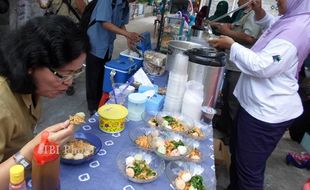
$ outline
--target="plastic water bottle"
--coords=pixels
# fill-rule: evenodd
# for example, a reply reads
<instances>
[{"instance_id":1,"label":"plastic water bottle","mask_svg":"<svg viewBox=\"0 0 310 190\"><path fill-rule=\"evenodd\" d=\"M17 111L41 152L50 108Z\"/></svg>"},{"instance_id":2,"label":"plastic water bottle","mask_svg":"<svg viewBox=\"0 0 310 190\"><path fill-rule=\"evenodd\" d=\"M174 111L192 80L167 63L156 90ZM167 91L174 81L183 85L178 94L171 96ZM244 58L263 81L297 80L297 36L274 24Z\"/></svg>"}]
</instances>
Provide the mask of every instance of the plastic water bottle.
<instances>
[{"instance_id":1,"label":"plastic water bottle","mask_svg":"<svg viewBox=\"0 0 310 190\"><path fill-rule=\"evenodd\" d=\"M60 182L59 178L60 170L59 147L58 145L52 142L49 142L48 139L49 133L46 131L42 133L40 145L39 143L34 149L32 164L32 189L35 190L60 190Z\"/></svg>"}]
</instances>

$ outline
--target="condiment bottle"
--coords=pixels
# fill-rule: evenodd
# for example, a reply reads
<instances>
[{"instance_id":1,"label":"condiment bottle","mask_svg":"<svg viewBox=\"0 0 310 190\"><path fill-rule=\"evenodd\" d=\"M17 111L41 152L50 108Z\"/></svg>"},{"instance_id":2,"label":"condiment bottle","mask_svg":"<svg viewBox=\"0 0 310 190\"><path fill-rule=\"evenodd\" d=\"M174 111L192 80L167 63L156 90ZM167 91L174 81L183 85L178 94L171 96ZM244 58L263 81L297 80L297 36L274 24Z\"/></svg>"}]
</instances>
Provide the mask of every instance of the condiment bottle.
<instances>
[{"instance_id":1,"label":"condiment bottle","mask_svg":"<svg viewBox=\"0 0 310 190\"><path fill-rule=\"evenodd\" d=\"M11 167L9 173L10 171L10 179L9 190L27 190L26 188L26 184L24 178L24 167L21 165L15 165Z\"/></svg>"},{"instance_id":2,"label":"condiment bottle","mask_svg":"<svg viewBox=\"0 0 310 190\"><path fill-rule=\"evenodd\" d=\"M48 140L49 133L46 131L42 133L41 138L41 142L34 149L32 163L32 189L35 190L59 190L60 188L60 182L59 178L60 172L59 146L56 143L50 142Z\"/></svg>"},{"instance_id":3,"label":"condiment bottle","mask_svg":"<svg viewBox=\"0 0 310 190\"><path fill-rule=\"evenodd\" d=\"M310 177L303 186L302 190L310 190Z\"/></svg>"}]
</instances>

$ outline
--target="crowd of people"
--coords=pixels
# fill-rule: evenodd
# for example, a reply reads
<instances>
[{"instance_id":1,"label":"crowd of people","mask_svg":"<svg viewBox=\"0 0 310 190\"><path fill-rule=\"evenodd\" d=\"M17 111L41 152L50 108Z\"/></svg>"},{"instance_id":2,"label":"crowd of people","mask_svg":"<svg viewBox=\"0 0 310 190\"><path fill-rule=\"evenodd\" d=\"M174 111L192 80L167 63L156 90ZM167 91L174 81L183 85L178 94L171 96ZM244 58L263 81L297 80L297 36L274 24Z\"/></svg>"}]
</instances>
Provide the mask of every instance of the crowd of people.
<instances>
[{"instance_id":1,"label":"crowd of people","mask_svg":"<svg viewBox=\"0 0 310 190\"><path fill-rule=\"evenodd\" d=\"M215 14L209 18L210 25L219 33L219 37L208 41L213 47L226 50L229 61L226 67L226 76L223 88L224 100L223 119L231 137L230 146L231 154L230 184L229 189L236 190L262 190L264 183L264 174L266 162L284 133L304 111L301 99L298 93L299 88L298 81L299 72L310 51L310 0L277 0L279 11L279 16L275 17L267 13L262 7L261 0L255 0L242 10L217 22L211 21L228 12L228 5L226 1L221 1L218 5ZM34 127L40 117L41 97L54 98L63 93L71 86L75 78L83 72L86 64L86 87L88 108L90 115L97 110L102 93L102 85L104 66L111 58L113 50L113 44L117 34L126 37L128 48L132 48L141 38L138 33L127 31L126 26L129 21L129 3L134 0L98 0L90 18L94 24L89 27L86 36L80 27L71 19L65 16L51 15L34 18L21 27L2 38L0 46L0 157L0 184L9 184L9 168L17 162L16 156L21 156L28 162L32 161L33 148L40 142L40 134L33 136ZM69 139L75 130L68 120L49 127L44 130L50 133L49 139L61 145ZM196 23L202 24L208 16L208 7L204 6L198 14ZM238 0L238 6L242 6L251 0ZM79 14L81 15L86 5L81 2ZM0 189L7 189L7 185L1 185Z\"/></svg>"}]
</instances>

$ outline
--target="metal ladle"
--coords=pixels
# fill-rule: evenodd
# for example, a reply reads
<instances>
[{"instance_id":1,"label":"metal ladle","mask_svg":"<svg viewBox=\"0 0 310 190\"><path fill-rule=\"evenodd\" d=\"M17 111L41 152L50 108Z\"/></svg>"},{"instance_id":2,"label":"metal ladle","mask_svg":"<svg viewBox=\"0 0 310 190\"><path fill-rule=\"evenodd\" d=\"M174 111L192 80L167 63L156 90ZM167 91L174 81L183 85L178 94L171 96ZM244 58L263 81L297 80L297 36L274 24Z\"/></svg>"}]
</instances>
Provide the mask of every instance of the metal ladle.
<instances>
[{"instance_id":1,"label":"metal ladle","mask_svg":"<svg viewBox=\"0 0 310 190\"><path fill-rule=\"evenodd\" d=\"M212 31L212 26L211 28L210 22L215 22L222 19L223 18L224 18L232 13L233 13L242 9L250 4L250 3L255 2L255 0L252 0L248 1L248 2L233 10L215 19L211 20L207 23L205 24L208 26L204 26L204 29L208 32L209 36L210 36L214 35Z\"/></svg>"}]
</instances>

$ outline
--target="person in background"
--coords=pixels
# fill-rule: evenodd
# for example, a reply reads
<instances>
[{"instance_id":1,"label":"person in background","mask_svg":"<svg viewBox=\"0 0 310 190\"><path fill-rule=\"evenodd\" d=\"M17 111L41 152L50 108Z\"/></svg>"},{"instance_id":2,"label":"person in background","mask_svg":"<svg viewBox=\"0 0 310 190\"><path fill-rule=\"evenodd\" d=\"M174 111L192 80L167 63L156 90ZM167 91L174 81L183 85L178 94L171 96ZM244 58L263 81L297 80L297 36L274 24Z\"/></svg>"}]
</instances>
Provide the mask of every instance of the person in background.
<instances>
[{"instance_id":1,"label":"person in background","mask_svg":"<svg viewBox=\"0 0 310 190\"><path fill-rule=\"evenodd\" d=\"M140 39L140 35L138 33L132 32L127 31L125 26L129 21L129 3L135 0L98 0L91 17L91 23L94 19L96 21L93 25L89 27L87 33L90 39L91 45L91 51L87 56L86 65L87 63L86 72L86 92L88 108L90 115L94 114L97 110L102 94L102 90L104 71L104 66L111 58L113 51L113 45L116 38L116 34L124 36L127 40L127 45L131 50Z\"/></svg>"},{"instance_id":2,"label":"person in background","mask_svg":"<svg viewBox=\"0 0 310 190\"><path fill-rule=\"evenodd\" d=\"M51 8L50 9L51 13L49 14L54 14L68 16L75 22L78 23L85 8L87 4L87 0L53 0L51 4Z\"/></svg>"},{"instance_id":3,"label":"person in background","mask_svg":"<svg viewBox=\"0 0 310 190\"><path fill-rule=\"evenodd\" d=\"M217 4L216 9L216 10L214 14L215 15L210 16L209 19L211 21L219 17L224 15L224 14L228 13L228 11L229 5L227 1L221 1ZM223 23L231 23L231 17L227 15L227 16L219 20L218 22Z\"/></svg>"},{"instance_id":4,"label":"person in background","mask_svg":"<svg viewBox=\"0 0 310 190\"><path fill-rule=\"evenodd\" d=\"M208 6L203 6L198 13L196 17L194 28L203 29L204 26L203 25L204 23L203 22L206 17L207 17L208 13Z\"/></svg>"},{"instance_id":5,"label":"person in background","mask_svg":"<svg viewBox=\"0 0 310 190\"><path fill-rule=\"evenodd\" d=\"M9 1L7 0L0 0L0 14L6 13L9 9Z\"/></svg>"},{"instance_id":6,"label":"person in background","mask_svg":"<svg viewBox=\"0 0 310 190\"><path fill-rule=\"evenodd\" d=\"M306 0L277 0L278 8L280 17L275 17L265 12L261 5L261 0L257 0L251 3L252 8L255 12L255 18L260 25L266 30L251 49L246 48L227 36L221 36L217 39L208 40L210 44L217 48L230 49L230 58L242 72L236 87L234 93L241 105L232 134L231 145L232 158L230 173L230 185L229 189L235 189L242 190L246 189L257 190L262 190L264 185L264 173L267 160L275 148L284 133L297 117L301 115L303 111L301 99L298 93L298 74L303 63L310 52L310 1Z\"/></svg>"},{"instance_id":7,"label":"person in background","mask_svg":"<svg viewBox=\"0 0 310 190\"><path fill-rule=\"evenodd\" d=\"M225 67L225 76L223 85L222 89L223 99L222 113L219 119L215 122L215 126L223 131L226 135L224 139L223 139L226 145L229 141L229 139L233 123L240 105L237 99L233 94L233 92L238 81L239 77L241 73L237 66L231 61L228 61ZM255 21L255 14L253 10L249 7L245 7L242 11L243 15L238 21L231 24L221 23L210 23L221 35L225 35L230 37L240 44L248 48L252 47L258 38L261 32L261 27ZM238 0L238 4L239 8L250 0ZM228 56L230 51L227 51Z\"/></svg>"},{"instance_id":8,"label":"person in background","mask_svg":"<svg viewBox=\"0 0 310 190\"><path fill-rule=\"evenodd\" d=\"M23 158L26 162L30 163L32 159L33 149L40 141L40 134L33 138L33 131L40 116L41 104L41 97L53 98L64 93L71 84L74 79L83 71L83 66L89 46L88 39L84 37L83 33L72 20L67 17L54 15L52 16L37 17L30 20L16 31L12 31L1 43L0 52L0 154L0 189L8 189L9 179L9 168L15 164L22 164L14 158ZM49 139L61 145L73 134L73 126L69 124L69 120L44 129L50 132Z\"/></svg>"}]
</instances>

